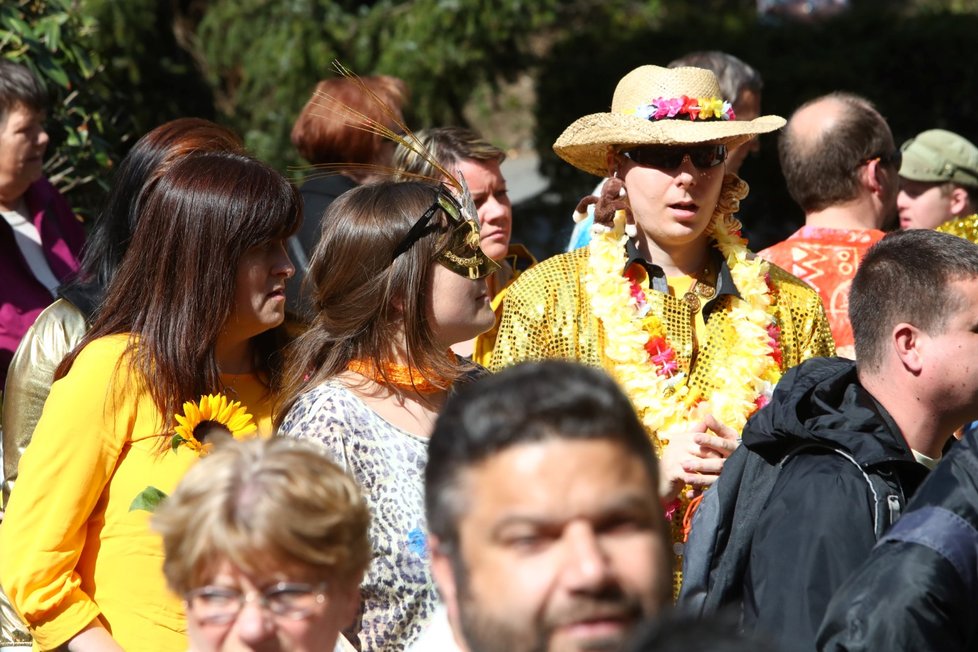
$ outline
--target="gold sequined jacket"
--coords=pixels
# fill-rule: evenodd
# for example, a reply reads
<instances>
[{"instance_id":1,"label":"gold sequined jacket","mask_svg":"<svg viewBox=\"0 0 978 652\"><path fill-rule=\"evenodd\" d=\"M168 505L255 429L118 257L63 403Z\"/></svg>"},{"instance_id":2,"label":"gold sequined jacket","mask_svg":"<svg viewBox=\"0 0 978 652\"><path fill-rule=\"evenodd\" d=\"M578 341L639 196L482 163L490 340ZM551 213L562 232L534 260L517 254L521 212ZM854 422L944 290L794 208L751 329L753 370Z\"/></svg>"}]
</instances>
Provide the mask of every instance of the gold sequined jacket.
<instances>
[{"instance_id":1,"label":"gold sequined jacket","mask_svg":"<svg viewBox=\"0 0 978 652\"><path fill-rule=\"evenodd\" d=\"M968 216L955 218L944 223L937 227L937 231L958 236L978 244L978 214L973 214Z\"/></svg>"},{"instance_id":2,"label":"gold sequined jacket","mask_svg":"<svg viewBox=\"0 0 978 652\"><path fill-rule=\"evenodd\" d=\"M583 282L588 264L590 248L586 247L545 260L526 272L510 287L505 300L491 366L494 371L522 361L553 358L573 360L595 367L606 367L603 357L605 331L592 310ZM695 344L695 328L688 305L678 298L660 291L648 292L649 305L662 320L681 371L688 375L688 384L709 400L714 380L724 375L723 343L735 340L738 335L729 310L740 299L725 261L720 261L716 282L717 297L704 307L706 333L700 346ZM770 265L770 276L778 325L780 329L781 372L809 358L835 355L835 346L819 294L806 284L775 265ZM689 502L688 495L681 499L680 512L672 519L671 528L677 559L674 574L674 595L678 594L681 578L681 552L684 535L681 517ZM656 449L660 449L655 433L648 433Z\"/></svg>"},{"instance_id":3,"label":"gold sequined jacket","mask_svg":"<svg viewBox=\"0 0 978 652\"><path fill-rule=\"evenodd\" d=\"M491 366L495 370L525 360L556 358L575 360L591 366L603 367L604 330L591 309L583 281L588 263L589 248L585 247L544 261L526 272L510 287L505 302ZM711 391L711 379L723 372L722 343L737 336L729 318L729 309L739 298L736 293L720 294L706 320L706 335L702 344L694 348L694 328L688 307L681 299L661 292L650 292L651 307L662 318L682 371L688 373L690 386L702 391L707 400ZM780 335L782 372L811 357L834 355L835 347L819 295L809 286L772 264L770 270ZM718 287L729 274L723 261L718 277Z\"/></svg>"}]
</instances>

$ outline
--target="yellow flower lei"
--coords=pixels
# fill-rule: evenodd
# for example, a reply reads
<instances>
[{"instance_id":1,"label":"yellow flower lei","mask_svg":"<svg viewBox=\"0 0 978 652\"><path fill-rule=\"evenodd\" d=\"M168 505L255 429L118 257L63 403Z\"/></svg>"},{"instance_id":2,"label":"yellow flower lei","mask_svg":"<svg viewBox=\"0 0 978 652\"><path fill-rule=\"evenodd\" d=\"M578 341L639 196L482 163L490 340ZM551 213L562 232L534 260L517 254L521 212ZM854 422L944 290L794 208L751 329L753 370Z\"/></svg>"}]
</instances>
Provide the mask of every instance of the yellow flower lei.
<instances>
[{"instance_id":1,"label":"yellow flower lei","mask_svg":"<svg viewBox=\"0 0 978 652\"><path fill-rule=\"evenodd\" d=\"M748 418L770 395L781 374L778 360L777 321L768 280L768 264L749 253L739 233L741 224L731 215L739 208L739 200L746 195L746 184L729 174L725 179L718 203L707 229L728 264L735 284L743 300L735 302L729 314L737 335L721 343L726 372L715 379L716 391L706 398L688 386L688 377L680 372L668 377L657 373L644 346L651 336L666 333L660 317L653 314L638 314L636 300L632 298L630 281L622 273L625 257L624 211L616 213L612 227L595 225L584 283L594 312L605 329L604 355L610 364L609 370L632 400L647 431L654 437L660 449L669 442L659 439L658 434L685 428L702 417L700 404L704 399L709 402L709 411L721 422L740 432Z\"/></svg>"}]
</instances>

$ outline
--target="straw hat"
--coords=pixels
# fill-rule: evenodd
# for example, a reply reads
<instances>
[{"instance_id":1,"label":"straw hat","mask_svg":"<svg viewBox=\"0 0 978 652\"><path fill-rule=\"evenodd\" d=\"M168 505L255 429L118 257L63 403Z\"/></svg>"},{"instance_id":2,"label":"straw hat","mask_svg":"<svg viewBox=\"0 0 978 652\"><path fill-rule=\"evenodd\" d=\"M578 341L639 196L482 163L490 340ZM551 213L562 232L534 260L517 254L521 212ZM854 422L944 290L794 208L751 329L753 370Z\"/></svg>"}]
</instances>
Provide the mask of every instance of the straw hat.
<instances>
[{"instance_id":1,"label":"straw hat","mask_svg":"<svg viewBox=\"0 0 978 652\"><path fill-rule=\"evenodd\" d=\"M577 120L564 130L553 146L554 151L567 162L582 170L598 176L606 176L608 147L622 148L651 144L672 145L710 143L721 143L731 147L744 143L755 135L773 131L784 126L785 120L778 116L763 116L750 121L733 120L729 102L723 102L718 83L713 73L704 69L684 67L670 69L646 64L630 72L619 81L614 94L610 113L590 114Z\"/></svg>"}]
</instances>

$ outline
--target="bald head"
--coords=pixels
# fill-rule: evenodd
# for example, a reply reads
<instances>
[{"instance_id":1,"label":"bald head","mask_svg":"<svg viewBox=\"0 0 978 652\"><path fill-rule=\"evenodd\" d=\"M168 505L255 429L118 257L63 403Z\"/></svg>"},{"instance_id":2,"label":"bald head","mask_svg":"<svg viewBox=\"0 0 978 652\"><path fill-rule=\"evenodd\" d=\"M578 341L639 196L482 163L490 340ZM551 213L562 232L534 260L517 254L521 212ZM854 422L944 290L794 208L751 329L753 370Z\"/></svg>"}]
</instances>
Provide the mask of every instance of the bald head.
<instances>
[{"instance_id":1,"label":"bald head","mask_svg":"<svg viewBox=\"0 0 978 652\"><path fill-rule=\"evenodd\" d=\"M895 148L892 135L885 120L867 99L854 95L845 93L833 93L810 101L798 108L790 119L779 141L779 156L782 169L790 195L807 214L856 199L864 189L861 179L861 164L869 159L890 154Z\"/></svg>"}]
</instances>

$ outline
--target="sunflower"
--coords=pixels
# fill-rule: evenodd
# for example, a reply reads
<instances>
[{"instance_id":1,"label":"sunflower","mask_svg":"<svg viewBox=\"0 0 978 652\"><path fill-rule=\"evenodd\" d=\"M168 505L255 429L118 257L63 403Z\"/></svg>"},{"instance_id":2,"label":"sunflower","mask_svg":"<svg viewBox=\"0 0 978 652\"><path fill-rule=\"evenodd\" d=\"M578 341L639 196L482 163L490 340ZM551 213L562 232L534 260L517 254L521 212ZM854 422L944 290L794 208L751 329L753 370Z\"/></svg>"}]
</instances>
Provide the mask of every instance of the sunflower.
<instances>
[{"instance_id":1,"label":"sunflower","mask_svg":"<svg viewBox=\"0 0 978 652\"><path fill-rule=\"evenodd\" d=\"M257 428L252 416L239 401L231 401L223 394L201 396L199 402L188 401L183 404L183 414L178 414L174 417L177 422L171 444L173 450L182 445L203 455L209 453L217 442L224 439L241 439L253 434Z\"/></svg>"}]
</instances>

